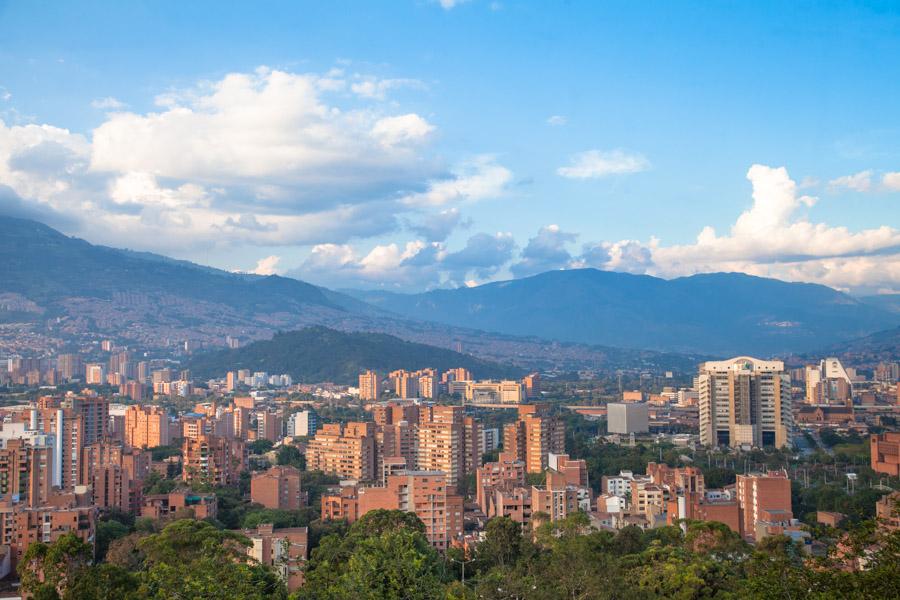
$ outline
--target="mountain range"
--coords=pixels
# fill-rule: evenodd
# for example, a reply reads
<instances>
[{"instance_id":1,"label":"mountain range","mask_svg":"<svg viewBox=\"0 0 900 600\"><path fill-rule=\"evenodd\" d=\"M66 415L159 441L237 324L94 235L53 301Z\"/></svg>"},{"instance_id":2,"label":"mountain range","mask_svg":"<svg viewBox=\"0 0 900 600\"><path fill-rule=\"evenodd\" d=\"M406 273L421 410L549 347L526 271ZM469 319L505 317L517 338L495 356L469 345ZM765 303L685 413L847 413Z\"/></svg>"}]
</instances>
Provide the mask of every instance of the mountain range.
<instances>
[{"instance_id":1,"label":"mountain range","mask_svg":"<svg viewBox=\"0 0 900 600\"><path fill-rule=\"evenodd\" d=\"M649 276L587 269L549 271L532 277L449 290L437 290L419 294L401 294L385 292L349 292L364 301L407 318L467 326L514 335L530 335L579 343L717 354L774 354L813 350L900 324L900 315L822 285L786 282L735 273L701 274L669 280Z\"/></svg>"},{"instance_id":2,"label":"mountain range","mask_svg":"<svg viewBox=\"0 0 900 600\"><path fill-rule=\"evenodd\" d=\"M549 272L527 278L458 289L409 294L331 290L290 278L233 273L153 254L98 246L63 234L35 221L0 216L0 326L0 351L14 349L23 339L34 346L62 339L82 343L108 336L137 347L156 348L187 340L209 347L222 346L228 334L247 342L272 338L275 333L319 325L338 330L388 333L407 341L463 351L484 360L541 369L589 369L646 368L689 369L702 358L742 353L764 355L815 350L899 325L900 314L879 298L864 301L820 285L784 282L738 274L708 274L671 280L589 269Z\"/></svg>"}]
</instances>

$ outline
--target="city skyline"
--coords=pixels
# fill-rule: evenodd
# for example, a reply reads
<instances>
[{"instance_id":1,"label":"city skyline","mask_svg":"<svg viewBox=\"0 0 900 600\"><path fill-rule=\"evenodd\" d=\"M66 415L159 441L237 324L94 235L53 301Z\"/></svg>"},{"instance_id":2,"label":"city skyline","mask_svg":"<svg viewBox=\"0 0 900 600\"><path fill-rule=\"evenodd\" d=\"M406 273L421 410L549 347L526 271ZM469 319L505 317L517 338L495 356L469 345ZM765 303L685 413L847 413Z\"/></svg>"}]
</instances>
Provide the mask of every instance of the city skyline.
<instances>
[{"instance_id":1,"label":"city skyline","mask_svg":"<svg viewBox=\"0 0 900 600\"><path fill-rule=\"evenodd\" d=\"M647 7L574 3L556 11L521 2L442 1L369 5L266 5L267 9L119 5L53 6L7 3L0 6L0 28L7 43L0 61L0 212L31 217L93 242L151 251L231 270L278 273L333 287L387 288L408 291L518 277L552 269L585 266L671 277L697 272L738 271L796 281L811 281L862 294L900 290L900 236L895 205L900 193L900 153L891 143L900 125L891 101L897 94L900 15L892 5L788 7L772 3L723 8L687 4Z\"/></svg>"}]
</instances>

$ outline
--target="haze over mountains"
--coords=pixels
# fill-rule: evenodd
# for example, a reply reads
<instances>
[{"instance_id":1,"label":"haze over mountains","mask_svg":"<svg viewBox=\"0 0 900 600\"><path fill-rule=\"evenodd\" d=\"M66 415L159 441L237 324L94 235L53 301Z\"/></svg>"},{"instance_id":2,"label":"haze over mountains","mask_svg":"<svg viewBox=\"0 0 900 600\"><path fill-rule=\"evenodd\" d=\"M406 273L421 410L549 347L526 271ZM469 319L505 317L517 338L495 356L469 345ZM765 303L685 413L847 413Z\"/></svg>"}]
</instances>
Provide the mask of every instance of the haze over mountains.
<instances>
[{"instance_id":1,"label":"haze over mountains","mask_svg":"<svg viewBox=\"0 0 900 600\"><path fill-rule=\"evenodd\" d=\"M891 327L900 321L900 316L822 285L785 282L734 273L703 274L669 280L643 275L583 269L547 272L532 277L452 290L440 290L410 295L380 292L361 292L354 294L360 299L408 318L433 320L452 325L464 324L481 329L516 335L525 334L582 343L696 352L769 354L810 350Z\"/></svg>"},{"instance_id":2,"label":"haze over mountains","mask_svg":"<svg viewBox=\"0 0 900 600\"><path fill-rule=\"evenodd\" d=\"M465 351L485 359L537 366L567 363L572 368L613 368L624 363L689 364L698 357L740 353L765 355L815 350L900 325L900 313L819 285L784 282L738 274L708 274L671 280L590 269L547 272L533 277L466 288L406 295L386 292L337 292L289 278L236 274L156 255L96 246L33 221L0 216L0 323L38 323L37 335L113 335L149 346L162 338L189 339L212 345L222 344L226 334L247 340L266 339L276 333L318 324L340 330L386 332L407 340L451 348L461 343ZM690 353L694 356L665 356L655 351Z\"/></svg>"}]
</instances>

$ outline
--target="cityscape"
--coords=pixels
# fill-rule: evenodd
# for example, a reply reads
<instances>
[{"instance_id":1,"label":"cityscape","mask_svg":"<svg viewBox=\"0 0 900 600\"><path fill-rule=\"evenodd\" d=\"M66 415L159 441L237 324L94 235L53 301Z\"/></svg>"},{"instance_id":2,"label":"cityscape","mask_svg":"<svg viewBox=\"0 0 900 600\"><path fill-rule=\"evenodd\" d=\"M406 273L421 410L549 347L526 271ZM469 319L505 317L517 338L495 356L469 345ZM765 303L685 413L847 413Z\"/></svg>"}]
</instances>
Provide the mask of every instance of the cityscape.
<instances>
[{"instance_id":1,"label":"cityscape","mask_svg":"<svg viewBox=\"0 0 900 600\"><path fill-rule=\"evenodd\" d=\"M0 598L46 600L416 600L861 599L900 598L900 153L896 144L900 64L900 10L889 3L834 5L565 3L558 6L508 0L406 0L394 3L57 3L0 2L0 154Z\"/></svg>"}]
</instances>

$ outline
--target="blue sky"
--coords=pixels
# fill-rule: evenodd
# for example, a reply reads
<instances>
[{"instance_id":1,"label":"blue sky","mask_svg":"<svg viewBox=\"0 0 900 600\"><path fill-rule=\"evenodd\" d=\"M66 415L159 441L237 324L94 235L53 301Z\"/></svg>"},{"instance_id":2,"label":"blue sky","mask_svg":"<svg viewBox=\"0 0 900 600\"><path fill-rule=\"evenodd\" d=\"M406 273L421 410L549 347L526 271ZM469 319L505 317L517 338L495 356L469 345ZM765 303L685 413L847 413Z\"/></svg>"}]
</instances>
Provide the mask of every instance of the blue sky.
<instances>
[{"instance_id":1,"label":"blue sky","mask_svg":"<svg viewBox=\"0 0 900 600\"><path fill-rule=\"evenodd\" d=\"M521 2L395 0L381 3L84 3L0 2L0 204L9 212L36 217L94 242L151 250L224 268L283 273L336 287L382 287L405 290L469 284L557 268L591 266L671 277L705 271L736 270L869 293L900 290L900 10L895 3Z\"/></svg>"}]
</instances>

